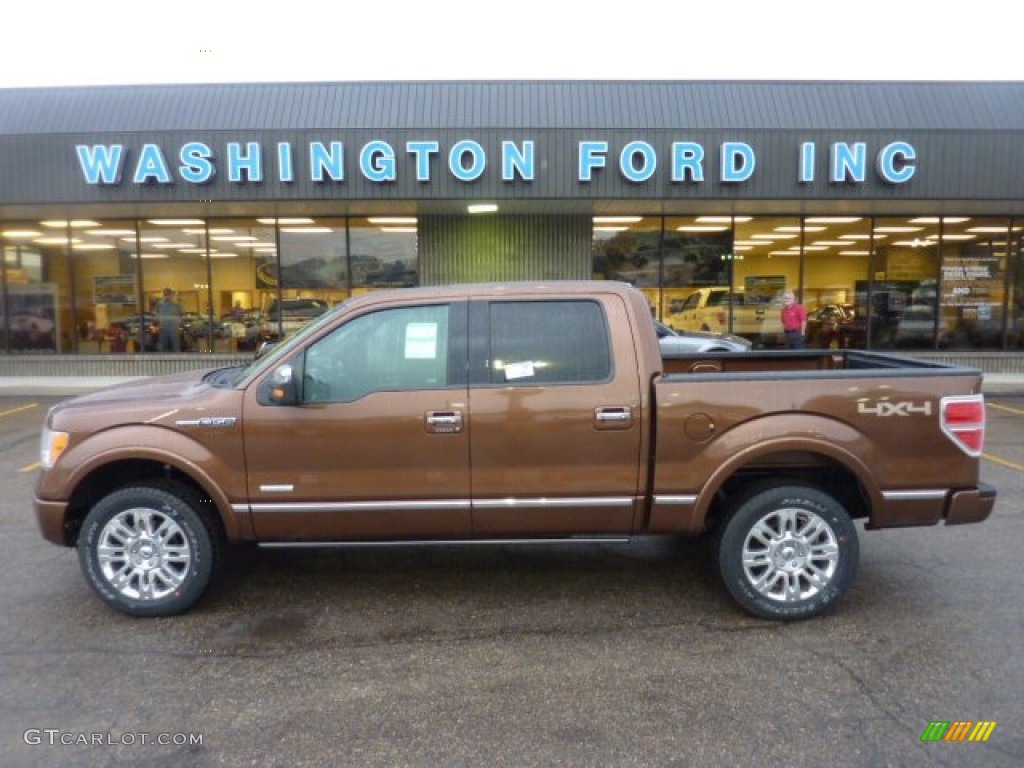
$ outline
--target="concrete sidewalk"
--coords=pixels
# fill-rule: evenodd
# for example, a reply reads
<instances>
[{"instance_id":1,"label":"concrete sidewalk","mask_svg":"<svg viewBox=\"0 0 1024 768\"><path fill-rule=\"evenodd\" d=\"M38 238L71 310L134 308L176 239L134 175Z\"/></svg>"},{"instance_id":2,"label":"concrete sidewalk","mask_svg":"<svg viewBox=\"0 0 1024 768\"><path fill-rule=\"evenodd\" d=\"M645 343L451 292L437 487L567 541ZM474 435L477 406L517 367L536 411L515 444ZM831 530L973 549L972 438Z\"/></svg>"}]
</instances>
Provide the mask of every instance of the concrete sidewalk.
<instances>
[{"instance_id":1,"label":"concrete sidewalk","mask_svg":"<svg viewBox=\"0 0 1024 768\"><path fill-rule=\"evenodd\" d=\"M60 376L28 377L0 376L0 397L69 397L94 391L110 386L139 380L147 377L64 377ZM1024 396L1024 374L986 373L984 377L983 392L988 395L1005 396Z\"/></svg>"}]
</instances>

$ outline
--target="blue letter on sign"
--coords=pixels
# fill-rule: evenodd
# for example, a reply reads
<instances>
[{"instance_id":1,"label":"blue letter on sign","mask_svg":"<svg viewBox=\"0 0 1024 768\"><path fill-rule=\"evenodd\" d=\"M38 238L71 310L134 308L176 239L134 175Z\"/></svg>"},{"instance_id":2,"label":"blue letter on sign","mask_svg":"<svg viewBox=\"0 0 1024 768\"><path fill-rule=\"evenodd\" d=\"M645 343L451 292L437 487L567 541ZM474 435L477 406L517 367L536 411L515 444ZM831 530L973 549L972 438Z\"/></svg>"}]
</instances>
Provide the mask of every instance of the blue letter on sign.
<instances>
[{"instance_id":1,"label":"blue letter on sign","mask_svg":"<svg viewBox=\"0 0 1024 768\"><path fill-rule=\"evenodd\" d=\"M858 142L852 145L842 142L836 142L832 147L830 179L831 183L842 183L848 181L856 183L864 182L866 178L866 143Z\"/></svg>"},{"instance_id":2,"label":"blue letter on sign","mask_svg":"<svg viewBox=\"0 0 1024 768\"><path fill-rule=\"evenodd\" d=\"M278 177L281 182L294 182L294 177L292 147L289 142L278 142L277 146L278 162Z\"/></svg>"},{"instance_id":3,"label":"blue letter on sign","mask_svg":"<svg viewBox=\"0 0 1024 768\"><path fill-rule=\"evenodd\" d=\"M502 181L513 181L516 173L525 181L534 181L534 141L524 141L521 150L511 141L502 141Z\"/></svg>"},{"instance_id":4,"label":"blue letter on sign","mask_svg":"<svg viewBox=\"0 0 1024 768\"><path fill-rule=\"evenodd\" d=\"M209 146L200 142L189 142L182 146L179 156L181 164L179 170L182 177L185 181L199 184L208 182L214 176L214 167L211 161L212 153Z\"/></svg>"},{"instance_id":5,"label":"blue letter on sign","mask_svg":"<svg viewBox=\"0 0 1024 768\"><path fill-rule=\"evenodd\" d=\"M578 180L588 182L592 180L592 169L605 167L608 148L608 143L603 141L585 141L579 143L579 157Z\"/></svg>"},{"instance_id":6,"label":"blue letter on sign","mask_svg":"<svg viewBox=\"0 0 1024 768\"><path fill-rule=\"evenodd\" d=\"M486 158L483 148L479 143L469 140L463 140L456 143L452 148L449 155L449 167L452 174L458 179L465 182L474 181L482 175L486 166ZM463 163L465 155L469 155L471 161L469 167L465 167Z\"/></svg>"},{"instance_id":7,"label":"blue letter on sign","mask_svg":"<svg viewBox=\"0 0 1024 768\"><path fill-rule=\"evenodd\" d=\"M315 182L323 182L326 174L333 181L344 181L344 150L343 143L339 141L330 142L330 150L319 142L310 142L310 179Z\"/></svg>"},{"instance_id":8,"label":"blue letter on sign","mask_svg":"<svg viewBox=\"0 0 1024 768\"><path fill-rule=\"evenodd\" d=\"M651 145L642 141L634 141L625 146L620 155L620 170L628 181L639 183L650 179L656 170L657 164L656 153ZM641 160L639 169L635 164L635 160L638 156Z\"/></svg>"},{"instance_id":9,"label":"blue letter on sign","mask_svg":"<svg viewBox=\"0 0 1024 768\"><path fill-rule=\"evenodd\" d=\"M810 183L814 181L815 163L815 144L812 142L805 142L801 144L800 164L798 180L801 183Z\"/></svg>"},{"instance_id":10,"label":"blue letter on sign","mask_svg":"<svg viewBox=\"0 0 1024 768\"><path fill-rule=\"evenodd\" d=\"M721 181L733 183L746 181L751 177L755 169L756 161L753 149L748 144L741 142L723 142L721 149Z\"/></svg>"},{"instance_id":11,"label":"blue letter on sign","mask_svg":"<svg viewBox=\"0 0 1024 768\"><path fill-rule=\"evenodd\" d=\"M370 181L381 182L394 181L396 177L395 162L395 154L392 146L386 142L377 140L369 142L363 147L360 156L360 169L363 175Z\"/></svg>"},{"instance_id":12,"label":"blue letter on sign","mask_svg":"<svg viewBox=\"0 0 1024 768\"><path fill-rule=\"evenodd\" d=\"M159 146L154 144L145 144L142 149L133 180L138 184L154 181L161 183L171 183L171 177Z\"/></svg>"},{"instance_id":13,"label":"blue letter on sign","mask_svg":"<svg viewBox=\"0 0 1024 768\"><path fill-rule=\"evenodd\" d=\"M416 142L407 142L406 151L415 156L416 172L416 177L417 181L424 182L430 181L430 155L439 153L439 143L436 141L420 141Z\"/></svg>"},{"instance_id":14,"label":"blue letter on sign","mask_svg":"<svg viewBox=\"0 0 1024 768\"><path fill-rule=\"evenodd\" d=\"M246 142L246 154L242 154L242 144L237 142L229 142L227 146L228 152L228 177L230 182L242 182L242 172L245 171L248 182L262 182L262 174L260 144L256 142Z\"/></svg>"},{"instance_id":15,"label":"blue letter on sign","mask_svg":"<svg viewBox=\"0 0 1024 768\"><path fill-rule=\"evenodd\" d=\"M893 184L899 184L910 180L916 170L912 162L916 159L916 153L913 146L905 142L894 142L883 148L877 158L877 169L880 176L886 181Z\"/></svg>"},{"instance_id":16,"label":"blue letter on sign","mask_svg":"<svg viewBox=\"0 0 1024 768\"><path fill-rule=\"evenodd\" d=\"M702 165L704 157L703 147L699 144L691 142L674 142L672 146L672 174L671 178L673 182L679 182L686 181L688 175L691 182L703 182L704 178Z\"/></svg>"},{"instance_id":17,"label":"blue letter on sign","mask_svg":"<svg viewBox=\"0 0 1024 768\"><path fill-rule=\"evenodd\" d=\"M116 184L120 183L122 172L123 145L95 145L91 146L77 145L76 150L86 183L92 185L101 184Z\"/></svg>"}]
</instances>

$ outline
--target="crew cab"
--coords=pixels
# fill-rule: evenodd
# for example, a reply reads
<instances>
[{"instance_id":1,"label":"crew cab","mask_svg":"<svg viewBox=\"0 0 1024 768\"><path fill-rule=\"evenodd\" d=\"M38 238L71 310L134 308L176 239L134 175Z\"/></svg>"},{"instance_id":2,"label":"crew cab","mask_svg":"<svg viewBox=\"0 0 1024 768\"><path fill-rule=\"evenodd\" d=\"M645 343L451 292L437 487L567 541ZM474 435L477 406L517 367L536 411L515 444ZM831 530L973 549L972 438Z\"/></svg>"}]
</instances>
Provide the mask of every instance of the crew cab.
<instances>
[{"instance_id":1,"label":"crew cab","mask_svg":"<svg viewBox=\"0 0 1024 768\"><path fill-rule=\"evenodd\" d=\"M375 292L348 300L247 366L156 377L57 403L46 416L34 506L43 537L59 545L76 546L84 576L103 601L132 616L169 615L191 608L211 583L230 544L297 546L411 542L622 541L649 535L711 536L724 586L740 606L757 616L775 619L809 618L833 607L851 585L859 558L858 519L869 529L981 522L992 512L996 491L978 481L986 411L979 371L854 350L763 351L669 354L661 352L644 295L624 283L583 281L452 286Z\"/></svg>"}]
</instances>

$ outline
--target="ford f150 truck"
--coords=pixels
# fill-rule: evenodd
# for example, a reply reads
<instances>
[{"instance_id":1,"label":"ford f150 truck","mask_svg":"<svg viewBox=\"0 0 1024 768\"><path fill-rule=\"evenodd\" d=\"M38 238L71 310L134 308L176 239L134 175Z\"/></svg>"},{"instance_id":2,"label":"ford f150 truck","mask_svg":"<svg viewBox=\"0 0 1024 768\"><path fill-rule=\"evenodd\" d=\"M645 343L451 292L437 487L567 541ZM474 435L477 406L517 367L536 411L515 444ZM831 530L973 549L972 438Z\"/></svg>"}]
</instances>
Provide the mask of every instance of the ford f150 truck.
<instances>
[{"instance_id":1,"label":"ford f150 truck","mask_svg":"<svg viewBox=\"0 0 1024 768\"><path fill-rule=\"evenodd\" d=\"M784 620L814 616L832 607L849 588L860 556L856 519L869 529L980 522L993 510L996 491L978 481L985 417L980 372L860 351L771 351L662 356L643 294L623 283L551 282L417 288L373 293L345 302L247 366L158 377L55 404L45 420L34 506L44 538L77 549L85 578L104 601L133 616L166 615L185 611L203 595L230 544L325 546L395 542L617 541L644 535L711 535L725 588L742 607L757 616Z\"/></svg>"}]
</instances>

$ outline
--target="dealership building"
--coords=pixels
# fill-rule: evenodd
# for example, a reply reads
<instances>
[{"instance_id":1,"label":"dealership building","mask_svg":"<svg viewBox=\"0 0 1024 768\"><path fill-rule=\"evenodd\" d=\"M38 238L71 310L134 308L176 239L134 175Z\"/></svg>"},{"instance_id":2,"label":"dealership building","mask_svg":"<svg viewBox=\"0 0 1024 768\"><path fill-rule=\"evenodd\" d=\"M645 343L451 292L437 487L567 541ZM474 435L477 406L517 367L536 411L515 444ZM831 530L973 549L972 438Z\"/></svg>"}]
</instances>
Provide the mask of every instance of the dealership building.
<instances>
[{"instance_id":1,"label":"dealership building","mask_svg":"<svg viewBox=\"0 0 1024 768\"><path fill-rule=\"evenodd\" d=\"M646 293L654 316L677 328L733 330L770 345L781 291L794 290L815 318L813 344L913 351L1006 351L1024 348L1024 84L1009 82L527 82L523 81L253 84L0 89L0 356L38 358L234 354L247 349L257 331L281 322L280 307L326 307L363 292L394 287L476 281L591 279L628 281ZM169 353L150 335L166 288L182 311L183 338Z\"/></svg>"}]
</instances>

